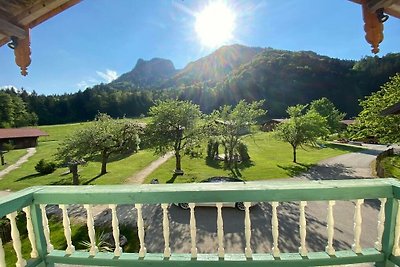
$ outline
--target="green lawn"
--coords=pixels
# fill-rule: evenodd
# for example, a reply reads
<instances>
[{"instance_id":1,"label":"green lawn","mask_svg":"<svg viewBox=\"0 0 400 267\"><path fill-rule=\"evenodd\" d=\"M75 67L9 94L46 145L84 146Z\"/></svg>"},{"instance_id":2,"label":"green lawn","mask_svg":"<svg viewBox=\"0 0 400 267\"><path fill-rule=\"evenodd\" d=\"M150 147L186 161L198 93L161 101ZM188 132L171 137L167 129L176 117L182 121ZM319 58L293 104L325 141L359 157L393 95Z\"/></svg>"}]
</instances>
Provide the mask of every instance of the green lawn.
<instances>
[{"instance_id":1,"label":"green lawn","mask_svg":"<svg viewBox=\"0 0 400 267\"><path fill-rule=\"evenodd\" d=\"M384 167L385 171L385 176L388 177L396 178L400 179L400 156L398 155L392 155L394 156L387 157L383 159L382 163Z\"/></svg>"},{"instance_id":2,"label":"green lawn","mask_svg":"<svg viewBox=\"0 0 400 267\"><path fill-rule=\"evenodd\" d=\"M50 135L45 137L40 137L37 148L37 152L25 163L19 168L9 173L0 180L0 190L10 189L13 191L36 185L67 185L72 183L72 174L67 174L68 168L59 168L54 173L46 175L40 175L34 168L37 163L40 159L53 160L53 156L56 151L59 144L62 140L74 131L84 126L87 123L78 123L74 124L45 126L38 127ZM100 161L92 161L83 167L79 166L79 172L81 184L123 184L125 180L139 171L149 164L158 157L150 150L142 150L137 153L132 155L111 157L110 161L107 165L107 169L108 173L99 177L101 166ZM13 155L14 151L9 153Z\"/></svg>"},{"instance_id":3,"label":"green lawn","mask_svg":"<svg viewBox=\"0 0 400 267\"><path fill-rule=\"evenodd\" d=\"M17 150L12 150L4 154L4 156L6 164L4 165L0 165L0 171L15 163L18 159L27 153L26 149L15 149Z\"/></svg>"},{"instance_id":4,"label":"green lawn","mask_svg":"<svg viewBox=\"0 0 400 267\"><path fill-rule=\"evenodd\" d=\"M298 164L292 163L292 150L290 145L276 140L272 137L271 133L259 132L252 136L244 139L248 146L251 162L239 164L238 169L233 170L225 169L222 162L212 161L207 161L205 155L200 158L191 158L185 155L182 160L182 167L185 173L183 176L174 177L172 173L175 166L175 161L174 157L149 175L145 182L149 183L151 179L158 178L161 183L169 183L174 182L178 183L195 182L211 176L231 176L235 175L245 180L262 180L276 178L290 177L306 170L314 164L323 159L328 158L355 151L359 151L360 148L328 144L325 148L306 147L305 149L298 149L297 156Z\"/></svg>"}]
</instances>

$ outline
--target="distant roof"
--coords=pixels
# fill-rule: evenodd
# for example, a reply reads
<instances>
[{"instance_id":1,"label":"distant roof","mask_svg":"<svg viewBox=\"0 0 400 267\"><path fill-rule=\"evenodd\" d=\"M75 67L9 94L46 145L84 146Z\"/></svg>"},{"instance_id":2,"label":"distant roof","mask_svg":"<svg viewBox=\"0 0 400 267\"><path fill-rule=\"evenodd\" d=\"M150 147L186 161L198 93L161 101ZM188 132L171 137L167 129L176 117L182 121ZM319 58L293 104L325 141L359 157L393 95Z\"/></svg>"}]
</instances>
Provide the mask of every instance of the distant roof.
<instances>
[{"instance_id":1,"label":"distant roof","mask_svg":"<svg viewBox=\"0 0 400 267\"><path fill-rule=\"evenodd\" d=\"M280 123L288 119L285 119L287 118L283 119L272 119L267 122L267 123L270 122L275 122Z\"/></svg>"},{"instance_id":2,"label":"distant roof","mask_svg":"<svg viewBox=\"0 0 400 267\"><path fill-rule=\"evenodd\" d=\"M7 129L1 128L0 131L0 139L16 138L31 137L48 136L48 134L38 129L34 128L5 128Z\"/></svg>"},{"instance_id":3,"label":"distant roof","mask_svg":"<svg viewBox=\"0 0 400 267\"><path fill-rule=\"evenodd\" d=\"M346 125L350 125L354 124L355 120L351 120L353 119L349 120L342 120L339 122Z\"/></svg>"},{"instance_id":4,"label":"distant roof","mask_svg":"<svg viewBox=\"0 0 400 267\"><path fill-rule=\"evenodd\" d=\"M400 102L399 102L395 104L390 106L382 111L381 114L382 115L391 115L400 114Z\"/></svg>"}]
</instances>

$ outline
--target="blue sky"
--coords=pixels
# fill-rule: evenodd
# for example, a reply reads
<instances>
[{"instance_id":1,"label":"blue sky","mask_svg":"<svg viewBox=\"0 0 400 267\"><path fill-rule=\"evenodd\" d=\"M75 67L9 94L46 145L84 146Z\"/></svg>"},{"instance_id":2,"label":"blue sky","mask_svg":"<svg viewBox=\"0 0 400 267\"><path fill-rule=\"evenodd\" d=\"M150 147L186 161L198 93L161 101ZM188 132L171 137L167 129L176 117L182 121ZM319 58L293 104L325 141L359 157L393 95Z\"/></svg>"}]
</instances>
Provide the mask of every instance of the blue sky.
<instances>
[{"instance_id":1,"label":"blue sky","mask_svg":"<svg viewBox=\"0 0 400 267\"><path fill-rule=\"evenodd\" d=\"M133 68L139 58L147 60L156 57L166 58L172 60L176 68L183 68L186 64L212 52L216 48L203 45L195 30L195 15L205 8L212 1L204 0L86 0L32 29L31 34L32 63L29 68L27 77L22 77L14 61L13 51L6 46L0 47L0 87L11 85L44 94L58 94L75 92L101 82L108 82ZM363 23L360 6L346 0L327 1L323 0L229 0L224 1L235 14L235 25L232 37L226 44L238 43L249 46L269 47L294 51L309 50L332 57L344 59L358 59L371 54L369 45L364 38ZM400 19L390 18L385 24L385 38L380 47L380 57L390 52L399 52L400 44Z\"/></svg>"}]
</instances>

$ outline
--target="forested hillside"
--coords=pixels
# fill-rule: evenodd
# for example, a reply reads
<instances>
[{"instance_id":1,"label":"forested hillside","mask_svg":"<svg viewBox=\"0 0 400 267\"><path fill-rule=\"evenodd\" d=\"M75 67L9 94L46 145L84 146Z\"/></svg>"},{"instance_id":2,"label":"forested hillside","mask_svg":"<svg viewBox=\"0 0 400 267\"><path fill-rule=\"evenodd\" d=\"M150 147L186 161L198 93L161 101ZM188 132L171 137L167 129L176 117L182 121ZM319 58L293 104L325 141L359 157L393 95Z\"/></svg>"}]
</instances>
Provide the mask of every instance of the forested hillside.
<instances>
[{"instance_id":1,"label":"forested hillside","mask_svg":"<svg viewBox=\"0 0 400 267\"><path fill-rule=\"evenodd\" d=\"M55 95L45 96L20 90L16 92L11 90L2 92L19 96L25 103L28 113L33 112L39 117L38 124L54 124L92 120L98 112L103 112L115 117L146 115L149 109L157 99L175 98L192 101L200 106L203 111L208 113L224 104L236 104L242 99L249 101L265 99L264 108L268 110L267 116L271 118L284 117L286 108L291 105L308 103L323 96L329 98L340 111L347 113L347 117L356 116L360 110L359 100L372 93L379 90L380 86L400 71L400 54L389 54L382 57L366 57L358 61L334 59L311 52L296 52L271 49L251 48L237 45L223 47L208 56L191 63L180 71L176 71L171 61L162 59L154 59L149 61L139 60L134 69L109 84L100 84L72 94Z\"/></svg>"}]
</instances>

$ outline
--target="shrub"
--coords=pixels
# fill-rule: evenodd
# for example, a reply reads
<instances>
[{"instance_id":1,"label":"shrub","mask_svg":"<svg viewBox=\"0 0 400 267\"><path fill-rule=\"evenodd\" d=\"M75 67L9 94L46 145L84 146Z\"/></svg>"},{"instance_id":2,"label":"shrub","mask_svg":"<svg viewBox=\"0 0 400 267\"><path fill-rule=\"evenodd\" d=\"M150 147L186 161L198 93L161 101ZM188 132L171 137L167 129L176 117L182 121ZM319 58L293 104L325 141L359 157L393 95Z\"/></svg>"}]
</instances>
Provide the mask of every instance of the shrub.
<instances>
[{"instance_id":1,"label":"shrub","mask_svg":"<svg viewBox=\"0 0 400 267\"><path fill-rule=\"evenodd\" d=\"M248 149L246 145L244 143L240 142L238 145L238 152L240 156L240 158L242 161L246 161L250 160L250 157L248 153Z\"/></svg>"},{"instance_id":2,"label":"shrub","mask_svg":"<svg viewBox=\"0 0 400 267\"><path fill-rule=\"evenodd\" d=\"M56 168L56 163L55 163L51 161L47 161L44 159L42 159L36 164L35 169L35 170L41 174L49 174L54 172Z\"/></svg>"}]
</instances>

